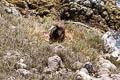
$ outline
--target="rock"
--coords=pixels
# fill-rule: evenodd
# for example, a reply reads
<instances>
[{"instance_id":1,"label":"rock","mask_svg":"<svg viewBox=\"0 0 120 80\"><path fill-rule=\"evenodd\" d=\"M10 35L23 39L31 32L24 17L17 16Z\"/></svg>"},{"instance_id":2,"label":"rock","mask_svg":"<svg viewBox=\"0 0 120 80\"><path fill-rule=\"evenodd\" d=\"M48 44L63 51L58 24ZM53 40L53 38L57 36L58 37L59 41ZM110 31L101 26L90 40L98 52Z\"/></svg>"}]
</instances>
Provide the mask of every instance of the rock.
<instances>
[{"instance_id":1,"label":"rock","mask_svg":"<svg viewBox=\"0 0 120 80\"><path fill-rule=\"evenodd\" d=\"M7 79L8 80L16 80L14 76L13 78L12 76Z\"/></svg>"},{"instance_id":2,"label":"rock","mask_svg":"<svg viewBox=\"0 0 120 80\"><path fill-rule=\"evenodd\" d=\"M27 75L32 74L31 72L25 69L17 69L16 72L23 75Z\"/></svg>"},{"instance_id":3,"label":"rock","mask_svg":"<svg viewBox=\"0 0 120 80\"><path fill-rule=\"evenodd\" d=\"M99 60L99 67L102 68L106 68L110 70L116 70L117 68L115 65L108 60L107 60L102 57L100 57Z\"/></svg>"},{"instance_id":4,"label":"rock","mask_svg":"<svg viewBox=\"0 0 120 80\"><path fill-rule=\"evenodd\" d=\"M109 69L107 68L105 68L101 67L98 71L99 78L95 78L94 80L112 80L111 76L110 78L110 74L111 74Z\"/></svg>"},{"instance_id":5,"label":"rock","mask_svg":"<svg viewBox=\"0 0 120 80\"><path fill-rule=\"evenodd\" d=\"M28 65L24 64L24 60L23 59L19 59L21 60L17 62L15 66L15 69L26 69L28 67L26 66Z\"/></svg>"},{"instance_id":6,"label":"rock","mask_svg":"<svg viewBox=\"0 0 120 80\"><path fill-rule=\"evenodd\" d=\"M111 77L113 80L120 80L120 74L112 74Z\"/></svg>"},{"instance_id":7,"label":"rock","mask_svg":"<svg viewBox=\"0 0 120 80\"><path fill-rule=\"evenodd\" d=\"M101 29L105 31L109 29L109 28L112 29L119 30L119 24L120 26L119 17L119 13L120 9L116 6L115 1L116 0L40 0L42 1L37 0L33 1L34 0L8 0L2 0L4 4L5 2L7 6L11 6L18 7L20 11L24 13L23 10L25 10L25 16L32 14L34 14L36 16L45 17L43 16L51 17L55 19L58 19L58 17L59 16L61 19L77 21L81 21L94 27L100 28ZM99 19L94 16L102 16ZM89 15L90 16L89 20L88 18L89 17L85 15ZM104 22L104 24L100 24L100 22ZM86 8L85 10L82 8ZM58 14L58 15L57 17L56 14ZM90 10L90 14L89 12ZM92 12L92 16L91 14Z\"/></svg>"},{"instance_id":8,"label":"rock","mask_svg":"<svg viewBox=\"0 0 120 80\"><path fill-rule=\"evenodd\" d=\"M16 29L16 26L9 26L10 29Z\"/></svg>"},{"instance_id":9,"label":"rock","mask_svg":"<svg viewBox=\"0 0 120 80\"><path fill-rule=\"evenodd\" d=\"M81 69L83 67L83 63L82 63L78 61L74 63L73 66L74 69L77 70Z\"/></svg>"},{"instance_id":10,"label":"rock","mask_svg":"<svg viewBox=\"0 0 120 80\"><path fill-rule=\"evenodd\" d=\"M59 4L60 4L60 0L54 1L55 0L50 1L52 0L39 0L41 1L36 0L32 1L34 0L8 0L10 1L6 0L1 1L4 3L5 3L6 6L10 7L10 6L14 7L19 8L20 11L22 12L24 10L28 13L23 14L26 16L30 15L31 14L35 14L33 15L42 17L47 16L47 17L52 15L54 17L57 17L54 15L53 14L56 12L53 10L53 6L54 7ZM34 9L34 13L33 11Z\"/></svg>"},{"instance_id":11,"label":"rock","mask_svg":"<svg viewBox=\"0 0 120 80\"><path fill-rule=\"evenodd\" d=\"M36 68L32 68L31 71L33 73L38 73L38 70Z\"/></svg>"},{"instance_id":12,"label":"rock","mask_svg":"<svg viewBox=\"0 0 120 80\"><path fill-rule=\"evenodd\" d=\"M120 1L118 0L116 0L116 4L120 9Z\"/></svg>"},{"instance_id":13,"label":"rock","mask_svg":"<svg viewBox=\"0 0 120 80\"><path fill-rule=\"evenodd\" d=\"M84 23L86 24L87 22L89 26L90 25L94 27L100 28L100 29L105 31L108 30L110 29L108 28L112 29L119 30L119 27L120 23L118 19L117 20L119 13L120 9L118 9L115 3L114 4L115 0L67 0L69 1L63 0L63 5L66 6L62 8L61 17L62 19L69 20L78 21L79 23L79 21ZM100 15L100 18L96 18L96 16L99 17ZM86 8L85 10L82 8ZM89 15L89 17L87 16L85 15ZM114 27L117 26L116 28ZM114 23L116 24L113 24Z\"/></svg>"},{"instance_id":14,"label":"rock","mask_svg":"<svg viewBox=\"0 0 120 80\"><path fill-rule=\"evenodd\" d=\"M77 73L76 80L92 80L94 78L90 76L87 70L88 69L83 68L79 71L77 71Z\"/></svg>"},{"instance_id":15,"label":"rock","mask_svg":"<svg viewBox=\"0 0 120 80\"><path fill-rule=\"evenodd\" d=\"M87 0L83 2L83 5L87 7L91 7L91 4L89 0Z\"/></svg>"},{"instance_id":16,"label":"rock","mask_svg":"<svg viewBox=\"0 0 120 80\"><path fill-rule=\"evenodd\" d=\"M26 69L27 67L27 65L23 63L18 63L15 65L15 69Z\"/></svg>"},{"instance_id":17,"label":"rock","mask_svg":"<svg viewBox=\"0 0 120 80\"><path fill-rule=\"evenodd\" d=\"M114 60L115 62L119 64L120 62L119 58L120 56L120 44L119 46L120 40L120 32L114 31L112 30L107 32L103 35L102 39L104 40L105 51L109 53L110 54L111 54L110 60Z\"/></svg>"},{"instance_id":18,"label":"rock","mask_svg":"<svg viewBox=\"0 0 120 80\"><path fill-rule=\"evenodd\" d=\"M86 64L85 62L84 69L85 67L88 71L88 73L91 73L89 74L94 73L95 73L95 71L91 62L87 62Z\"/></svg>"},{"instance_id":19,"label":"rock","mask_svg":"<svg viewBox=\"0 0 120 80\"><path fill-rule=\"evenodd\" d=\"M120 33L113 30L107 32L103 35L102 39L104 40L105 45L107 45L106 48L109 48L107 47L112 48L112 50L119 50L119 43L118 45L119 41ZM118 43L117 44L117 42L118 42Z\"/></svg>"},{"instance_id":20,"label":"rock","mask_svg":"<svg viewBox=\"0 0 120 80\"><path fill-rule=\"evenodd\" d=\"M27 6L26 2L22 1L17 1L19 2L14 2L15 5L21 8L27 8Z\"/></svg>"},{"instance_id":21,"label":"rock","mask_svg":"<svg viewBox=\"0 0 120 80\"><path fill-rule=\"evenodd\" d=\"M11 9L7 7L6 9L5 7L5 11L10 14L12 14L12 9Z\"/></svg>"},{"instance_id":22,"label":"rock","mask_svg":"<svg viewBox=\"0 0 120 80\"><path fill-rule=\"evenodd\" d=\"M5 10L8 14L12 14L17 16L21 16L20 12L14 7L6 7Z\"/></svg>"},{"instance_id":23,"label":"rock","mask_svg":"<svg viewBox=\"0 0 120 80\"><path fill-rule=\"evenodd\" d=\"M110 72L110 70L106 68L102 68L102 66L98 71L98 73L100 77L109 76Z\"/></svg>"},{"instance_id":24,"label":"rock","mask_svg":"<svg viewBox=\"0 0 120 80\"><path fill-rule=\"evenodd\" d=\"M60 57L56 55L57 56L50 57L48 60L48 68L47 66L44 70L45 73L54 72L58 70L60 68L64 67L64 66Z\"/></svg>"},{"instance_id":25,"label":"rock","mask_svg":"<svg viewBox=\"0 0 120 80\"><path fill-rule=\"evenodd\" d=\"M11 50L6 53L5 54L4 58L16 58L20 57L20 54L16 51Z\"/></svg>"},{"instance_id":26,"label":"rock","mask_svg":"<svg viewBox=\"0 0 120 80\"><path fill-rule=\"evenodd\" d=\"M60 45L59 45L54 48L54 52L64 51L62 50L64 50L64 46Z\"/></svg>"},{"instance_id":27,"label":"rock","mask_svg":"<svg viewBox=\"0 0 120 80\"><path fill-rule=\"evenodd\" d=\"M63 68L65 69L61 69L58 71L56 71L56 74L66 74L68 72L67 69Z\"/></svg>"},{"instance_id":28,"label":"rock","mask_svg":"<svg viewBox=\"0 0 120 80\"><path fill-rule=\"evenodd\" d=\"M113 79L108 76L103 76L105 77L100 78L100 80L111 80Z\"/></svg>"}]
</instances>

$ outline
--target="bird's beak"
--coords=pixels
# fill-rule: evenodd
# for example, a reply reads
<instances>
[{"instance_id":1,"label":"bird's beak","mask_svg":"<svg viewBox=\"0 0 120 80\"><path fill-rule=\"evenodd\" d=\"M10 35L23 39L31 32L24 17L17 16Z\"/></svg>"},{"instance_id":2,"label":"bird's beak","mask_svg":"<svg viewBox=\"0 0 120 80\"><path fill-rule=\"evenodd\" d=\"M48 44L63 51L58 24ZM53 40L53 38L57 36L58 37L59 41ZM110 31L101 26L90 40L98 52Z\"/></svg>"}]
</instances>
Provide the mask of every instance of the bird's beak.
<instances>
[{"instance_id":1,"label":"bird's beak","mask_svg":"<svg viewBox=\"0 0 120 80\"><path fill-rule=\"evenodd\" d=\"M56 27L54 26L52 26L47 30L50 31Z\"/></svg>"}]
</instances>

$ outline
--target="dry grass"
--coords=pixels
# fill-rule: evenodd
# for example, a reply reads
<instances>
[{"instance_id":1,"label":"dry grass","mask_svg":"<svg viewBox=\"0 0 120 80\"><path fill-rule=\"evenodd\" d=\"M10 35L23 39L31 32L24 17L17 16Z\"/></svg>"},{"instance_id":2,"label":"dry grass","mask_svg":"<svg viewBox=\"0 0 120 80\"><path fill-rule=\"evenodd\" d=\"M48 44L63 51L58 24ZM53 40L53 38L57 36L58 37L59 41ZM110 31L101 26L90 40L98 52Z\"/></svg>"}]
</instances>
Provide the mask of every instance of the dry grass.
<instances>
[{"instance_id":1,"label":"dry grass","mask_svg":"<svg viewBox=\"0 0 120 80\"><path fill-rule=\"evenodd\" d=\"M64 64L66 68L69 68L74 71L77 70L72 66L74 62L78 61L83 62L90 61L94 63L95 63L95 60L100 53L100 52L102 49L102 42L100 38L101 38L101 34L100 34L93 30L92 31L83 27L79 25L73 24L66 24L66 38L64 42L60 44L64 46L67 50L62 52L54 53L53 50L54 47L60 43L49 44L49 38L48 34L49 34L48 30L49 28L55 21L50 18L45 18L47 17L41 18L30 17L28 18L23 18L12 15L9 15L5 13L2 7L0 7L0 14L2 14L2 16L0 19L0 80L6 80L10 77L12 76L16 78L16 80L20 80L18 79L25 80L43 80L44 77L44 80L73 80L74 78L74 74L72 73L64 75L53 75L53 77L49 77L51 76L46 74L47 75L42 74L44 67L48 66L47 65L47 61L49 57L55 55L53 54L57 54L61 57ZM29 65L28 66L28 70L30 70L33 68L39 69L38 70L38 74L37 74L26 76L18 74L16 74L14 66L16 63L20 58L16 59L8 59L4 60L3 57L6 52L12 50L19 52L17 53L20 53L21 57L25 59L25 64ZM15 29L14 27L15 25Z\"/></svg>"}]
</instances>

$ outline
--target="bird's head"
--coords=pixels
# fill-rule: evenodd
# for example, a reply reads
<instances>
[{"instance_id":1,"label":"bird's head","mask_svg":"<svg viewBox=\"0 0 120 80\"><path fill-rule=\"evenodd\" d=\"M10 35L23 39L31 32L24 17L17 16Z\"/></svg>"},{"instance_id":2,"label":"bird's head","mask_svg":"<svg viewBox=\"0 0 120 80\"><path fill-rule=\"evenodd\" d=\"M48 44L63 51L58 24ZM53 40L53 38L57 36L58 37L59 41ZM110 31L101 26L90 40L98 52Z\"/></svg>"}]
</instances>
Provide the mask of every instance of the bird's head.
<instances>
[{"instance_id":1,"label":"bird's head","mask_svg":"<svg viewBox=\"0 0 120 80\"><path fill-rule=\"evenodd\" d=\"M47 31L51 31L56 30L56 26L51 26L49 30Z\"/></svg>"}]
</instances>

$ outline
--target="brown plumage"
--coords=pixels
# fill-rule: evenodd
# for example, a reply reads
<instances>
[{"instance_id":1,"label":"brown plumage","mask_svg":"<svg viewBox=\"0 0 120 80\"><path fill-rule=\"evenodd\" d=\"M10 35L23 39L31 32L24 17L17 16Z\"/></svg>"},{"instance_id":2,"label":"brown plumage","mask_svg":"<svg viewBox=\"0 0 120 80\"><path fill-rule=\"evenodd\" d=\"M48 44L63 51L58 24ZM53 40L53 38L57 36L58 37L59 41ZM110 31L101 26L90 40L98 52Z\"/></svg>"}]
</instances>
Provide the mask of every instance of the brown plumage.
<instances>
[{"instance_id":1,"label":"brown plumage","mask_svg":"<svg viewBox=\"0 0 120 80\"><path fill-rule=\"evenodd\" d=\"M50 31L49 37L50 36L49 40L52 42L60 42L64 41L65 37L65 29L64 22L62 21L60 21L56 23L52 26L54 26Z\"/></svg>"}]
</instances>

